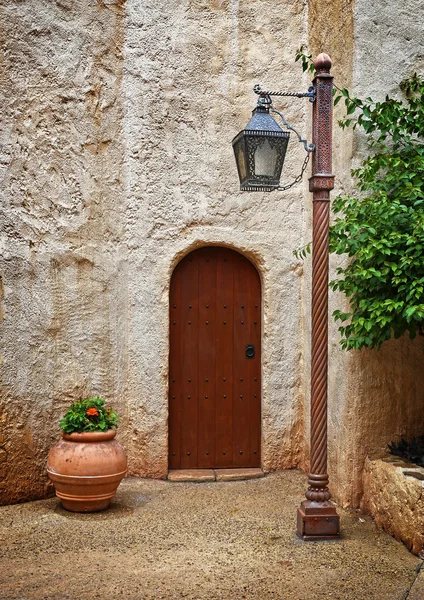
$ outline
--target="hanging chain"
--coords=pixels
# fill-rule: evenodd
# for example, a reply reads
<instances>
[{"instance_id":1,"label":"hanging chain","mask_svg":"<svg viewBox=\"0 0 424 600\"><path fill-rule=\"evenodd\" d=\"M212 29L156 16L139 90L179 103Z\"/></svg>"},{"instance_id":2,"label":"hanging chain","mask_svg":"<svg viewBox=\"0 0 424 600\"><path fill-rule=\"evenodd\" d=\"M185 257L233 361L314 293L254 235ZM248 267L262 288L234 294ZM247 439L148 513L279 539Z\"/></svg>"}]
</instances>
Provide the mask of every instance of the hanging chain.
<instances>
[{"instance_id":1,"label":"hanging chain","mask_svg":"<svg viewBox=\"0 0 424 600\"><path fill-rule=\"evenodd\" d=\"M291 183L284 186L279 186L277 189L280 191L284 191L292 187L296 184L300 182L307 167L310 157L310 153L307 153L304 160L300 173Z\"/></svg>"}]
</instances>

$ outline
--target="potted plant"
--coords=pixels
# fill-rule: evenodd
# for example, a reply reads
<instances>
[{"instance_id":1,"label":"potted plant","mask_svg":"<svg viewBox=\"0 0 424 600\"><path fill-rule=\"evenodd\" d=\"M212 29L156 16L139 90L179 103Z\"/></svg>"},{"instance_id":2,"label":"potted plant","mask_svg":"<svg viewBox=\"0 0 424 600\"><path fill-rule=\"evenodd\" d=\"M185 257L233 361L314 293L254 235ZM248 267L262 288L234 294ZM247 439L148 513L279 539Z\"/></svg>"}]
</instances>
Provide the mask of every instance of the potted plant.
<instances>
[{"instance_id":1,"label":"potted plant","mask_svg":"<svg viewBox=\"0 0 424 600\"><path fill-rule=\"evenodd\" d=\"M49 452L47 464L47 473L55 487L56 493L65 509L75 512L91 512L103 510L108 506L127 470L127 461L125 451L115 438L118 418L115 412L105 406L105 401L98 397L85 398L73 403L59 423L62 437Z\"/></svg>"}]
</instances>

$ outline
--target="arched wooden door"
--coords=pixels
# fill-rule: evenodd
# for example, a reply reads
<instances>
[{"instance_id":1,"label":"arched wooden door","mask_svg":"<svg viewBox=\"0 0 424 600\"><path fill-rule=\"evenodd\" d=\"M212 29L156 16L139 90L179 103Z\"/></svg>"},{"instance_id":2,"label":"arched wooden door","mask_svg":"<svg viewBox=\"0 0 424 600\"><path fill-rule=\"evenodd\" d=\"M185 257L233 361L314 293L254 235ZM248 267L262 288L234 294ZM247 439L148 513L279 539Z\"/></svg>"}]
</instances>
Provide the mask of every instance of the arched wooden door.
<instances>
[{"instance_id":1,"label":"arched wooden door","mask_svg":"<svg viewBox=\"0 0 424 600\"><path fill-rule=\"evenodd\" d=\"M254 266L238 252L222 247L206 247L194 251L185 257L176 267L172 277L170 296L170 367L169 396L169 469L259 467L261 436L261 350L261 289L259 276Z\"/></svg>"}]
</instances>

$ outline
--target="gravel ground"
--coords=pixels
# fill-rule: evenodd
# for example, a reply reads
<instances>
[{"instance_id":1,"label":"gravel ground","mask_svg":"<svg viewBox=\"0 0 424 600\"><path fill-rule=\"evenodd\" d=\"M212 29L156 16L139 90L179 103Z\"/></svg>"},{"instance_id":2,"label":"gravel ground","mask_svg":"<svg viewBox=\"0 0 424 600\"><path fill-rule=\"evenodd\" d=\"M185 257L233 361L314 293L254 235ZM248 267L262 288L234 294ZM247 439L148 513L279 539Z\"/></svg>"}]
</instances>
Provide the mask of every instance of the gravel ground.
<instances>
[{"instance_id":1,"label":"gravel ground","mask_svg":"<svg viewBox=\"0 0 424 600\"><path fill-rule=\"evenodd\" d=\"M340 511L343 539L337 542L304 543L295 538L296 509L303 497L306 483L305 475L298 471L284 471L259 479L239 482L183 483L129 478L124 480L108 511L89 515L66 512L56 498L0 508L0 600L41 600L91 600L97 598L148 600L174 599L205 600L316 600L406 600L422 563L401 544L377 529L371 520L354 512Z\"/></svg>"}]
</instances>

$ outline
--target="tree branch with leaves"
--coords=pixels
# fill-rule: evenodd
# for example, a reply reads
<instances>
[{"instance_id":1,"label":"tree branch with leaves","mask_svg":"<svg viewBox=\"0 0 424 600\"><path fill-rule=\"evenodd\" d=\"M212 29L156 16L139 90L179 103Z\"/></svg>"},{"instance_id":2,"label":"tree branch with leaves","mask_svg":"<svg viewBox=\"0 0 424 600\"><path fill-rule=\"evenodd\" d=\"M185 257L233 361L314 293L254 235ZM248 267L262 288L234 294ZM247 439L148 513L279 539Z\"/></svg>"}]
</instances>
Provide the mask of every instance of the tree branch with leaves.
<instances>
[{"instance_id":1,"label":"tree branch with leaves","mask_svg":"<svg viewBox=\"0 0 424 600\"><path fill-rule=\"evenodd\" d=\"M359 128L367 136L368 154L359 168L352 171L355 181L355 191L350 195L337 197L333 203L334 221L330 228L330 252L350 257L348 264L337 269L337 278L330 282L331 289L344 293L349 302L349 311L334 310L333 316L340 323L341 343L343 349L380 348L384 341L409 333L411 339L423 331L424 325L424 81L415 74L400 84L403 100L387 97L380 103L369 97L364 100L352 96L347 89L334 86L334 106L344 99L346 114L338 123L343 129L347 127ZM301 47L296 56L296 60L301 60L304 71L315 72L311 57Z\"/></svg>"}]
</instances>

